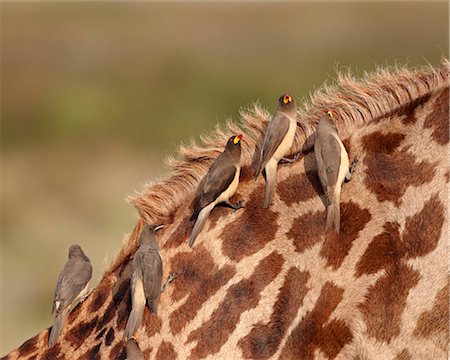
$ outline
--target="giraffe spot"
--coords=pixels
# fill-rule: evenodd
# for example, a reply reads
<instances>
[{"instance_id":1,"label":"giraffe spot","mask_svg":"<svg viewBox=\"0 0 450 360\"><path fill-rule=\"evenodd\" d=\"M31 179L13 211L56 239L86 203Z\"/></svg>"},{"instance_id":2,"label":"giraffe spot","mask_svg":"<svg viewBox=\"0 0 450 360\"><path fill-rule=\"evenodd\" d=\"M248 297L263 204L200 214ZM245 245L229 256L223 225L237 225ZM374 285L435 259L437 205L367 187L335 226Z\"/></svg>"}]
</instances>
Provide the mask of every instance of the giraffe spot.
<instances>
[{"instance_id":1,"label":"giraffe spot","mask_svg":"<svg viewBox=\"0 0 450 360\"><path fill-rule=\"evenodd\" d=\"M95 328L99 317L95 316L92 320L79 323L69 330L65 336L65 340L69 342L74 348L80 347L89 336Z\"/></svg>"},{"instance_id":2,"label":"giraffe spot","mask_svg":"<svg viewBox=\"0 0 450 360\"><path fill-rule=\"evenodd\" d=\"M419 273L407 265L401 262L397 262L396 264L387 268L385 275L379 278L375 284L370 287L366 295L366 300L362 303L358 305L367 324L367 331L370 336L380 341L389 342L400 334L401 318L405 308L406 300L410 290L417 285L420 278Z\"/></svg>"},{"instance_id":3,"label":"giraffe spot","mask_svg":"<svg viewBox=\"0 0 450 360\"><path fill-rule=\"evenodd\" d=\"M323 211L309 212L300 216L295 219L291 228L287 234L286 234L288 238L293 240L294 246L297 252L301 253L310 248L322 240L322 237L325 232L325 212Z\"/></svg>"},{"instance_id":4,"label":"giraffe spot","mask_svg":"<svg viewBox=\"0 0 450 360\"><path fill-rule=\"evenodd\" d=\"M287 205L297 204L314 198L319 194L324 194L316 171L308 174L304 173L296 173L291 175L277 185L277 192L281 200Z\"/></svg>"},{"instance_id":5,"label":"giraffe spot","mask_svg":"<svg viewBox=\"0 0 450 360\"><path fill-rule=\"evenodd\" d=\"M365 227L371 218L371 214L367 209L363 209L351 200L350 202L340 203L341 211L341 222L340 233L338 234L334 231L328 231L325 236L325 241L319 254L327 260L327 264L335 270L339 268L352 247L353 242L358 236L360 231L365 228Z\"/></svg>"},{"instance_id":6,"label":"giraffe spot","mask_svg":"<svg viewBox=\"0 0 450 360\"><path fill-rule=\"evenodd\" d=\"M384 134L380 131L376 131L372 133L363 137L362 142L364 149L368 152L372 154L383 153L388 154L392 154L401 144L405 138L405 134L391 132Z\"/></svg>"},{"instance_id":7,"label":"giraffe spot","mask_svg":"<svg viewBox=\"0 0 450 360\"><path fill-rule=\"evenodd\" d=\"M55 344L52 348L48 348L42 355L41 360L63 360L66 358L65 357L60 355L61 351L60 345L59 344Z\"/></svg>"},{"instance_id":8,"label":"giraffe spot","mask_svg":"<svg viewBox=\"0 0 450 360\"><path fill-rule=\"evenodd\" d=\"M250 181L254 178L254 174L253 170L251 166L242 166L241 169L239 182L241 183L245 183Z\"/></svg>"},{"instance_id":9,"label":"giraffe spot","mask_svg":"<svg viewBox=\"0 0 450 360\"><path fill-rule=\"evenodd\" d=\"M166 248L174 248L179 246L183 244L183 242L187 240L187 239L190 235L194 225L194 221L190 221L188 216L186 216L180 223L176 229L165 243L163 247ZM189 207L192 208L194 207Z\"/></svg>"},{"instance_id":10,"label":"giraffe spot","mask_svg":"<svg viewBox=\"0 0 450 360\"><path fill-rule=\"evenodd\" d=\"M105 344L106 346L110 346L113 341L114 341L115 337L113 328L110 328L105 338Z\"/></svg>"},{"instance_id":11,"label":"giraffe spot","mask_svg":"<svg viewBox=\"0 0 450 360\"><path fill-rule=\"evenodd\" d=\"M174 334L178 334L184 327L188 323L193 320L202 305L232 278L236 272L234 266L228 265L218 268L209 252L201 245L198 245L195 250L187 253L180 253L174 256L172 260L172 270L177 272L177 277L173 284L172 300L178 301L187 296L188 296L183 305L171 313L170 318L170 324L171 330Z\"/></svg>"},{"instance_id":12,"label":"giraffe spot","mask_svg":"<svg viewBox=\"0 0 450 360\"><path fill-rule=\"evenodd\" d=\"M37 350L37 347L38 335L31 338L29 339L22 344L18 349L19 354L17 355L20 357L24 357L29 355L33 352Z\"/></svg>"},{"instance_id":13,"label":"giraffe spot","mask_svg":"<svg viewBox=\"0 0 450 360\"><path fill-rule=\"evenodd\" d=\"M161 321L158 317L158 316L150 312L147 307L144 310L142 325L144 327L146 336L150 337L160 331L161 327Z\"/></svg>"},{"instance_id":14,"label":"giraffe spot","mask_svg":"<svg viewBox=\"0 0 450 360\"><path fill-rule=\"evenodd\" d=\"M233 332L236 327L242 313L257 306L261 297L260 293L268 284L274 280L281 270L284 261L282 256L275 252L272 253L260 261L251 275L238 283L231 286L228 290L223 301L213 313L207 321L199 328L191 332L188 337L188 342L196 342L196 346L192 350L190 358L195 359L203 357L217 353Z\"/></svg>"},{"instance_id":15,"label":"giraffe spot","mask_svg":"<svg viewBox=\"0 0 450 360\"><path fill-rule=\"evenodd\" d=\"M156 355L155 360L175 360L177 357L176 353L172 344L168 343L170 342L163 341L160 345L159 347Z\"/></svg>"},{"instance_id":16,"label":"giraffe spot","mask_svg":"<svg viewBox=\"0 0 450 360\"><path fill-rule=\"evenodd\" d=\"M100 355L99 353L101 345L101 343L99 343L87 351L81 356L80 360L96 360L100 359Z\"/></svg>"},{"instance_id":17,"label":"giraffe spot","mask_svg":"<svg viewBox=\"0 0 450 360\"><path fill-rule=\"evenodd\" d=\"M114 295L113 296L112 300L109 304L102 316L99 320L97 326L97 330L104 328L114 317L122 301L125 300L125 306L127 302L126 299L128 299L128 302L131 302L129 294L129 278L119 283L114 286L112 291ZM126 295L128 291L128 297Z\"/></svg>"},{"instance_id":18,"label":"giraffe spot","mask_svg":"<svg viewBox=\"0 0 450 360\"><path fill-rule=\"evenodd\" d=\"M445 145L449 143L449 88L447 87L441 93L434 102L433 107L433 111L429 114L425 120L424 125L425 128L433 128L432 139L441 145Z\"/></svg>"},{"instance_id":19,"label":"giraffe spot","mask_svg":"<svg viewBox=\"0 0 450 360\"><path fill-rule=\"evenodd\" d=\"M103 338L104 335L106 331L106 328L103 328L97 335L95 339L98 340L102 338Z\"/></svg>"},{"instance_id":20,"label":"giraffe spot","mask_svg":"<svg viewBox=\"0 0 450 360\"><path fill-rule=\"evenodd\" d=\"M372 241L356 265L356 275L359 277L365 274L374 274L380 270L388 267L394 265L399 258L403 256L403 251L397 246L401 243L399 229L400 225L396 222L388 222L384 224L382 233L374 237Z\"/></svg>"},{"instance_id":21,"label":"giraffe spot","mask_svg":"<svg viewBox=\"0 0 450 360\"><path fill-rule=\"evenodd\" d=\"M419 97L408 103L407 103L401 107L396 111L396 115L401 116L403 116L402 123L405 125L416 124L417 120L416 114L415 114L419 107L423 107L424 104L431 98L431 94L426 94L420 97Z\"/></svg>"},{"instance_id":22,"label":"giraffe spot","mask_svg":"<svg viewBox=\"0 0 450 360\"><path fill-rule=\"evenodd\" d=\"M37 355L33 355L35 356L32 356L26 360L35 360L37 359ZM2 360L6 360L10 357L8 355L6 356L0 359Z\"/></svg>"},{"instance_id":23,"label":"giraffe spot","mask_svg":"<svg viewBox=\"0 0 450 360\"><path fill-rule=\"evenodd\" d=\"M441 235L443 225L446 211L442 203L436 194L432 198L425 203L423 209L418 213L406 219L405 225L405 229L403 233L403 246L406 258L413 258L423 256L436 248Z\"/></svg>"},{"instance_id":24,"label":"giraffe spot","mask_svg":"<svg viewBox=\"0 0 450 360\"><path fill-rule=\"evenodd\" d=\"M111 359L119 360L123 360L127 359L126 349L124 344L125 343L121 341L116 344L111 351L110 356Z\"/></svg>"},{"instance_id":25,"label":"giraffe spot","mask_svg":"<svg viewBox=\"0 0 450 360\"><path fill-rule=\"evenodd\" d=\"M78 303L75 307L69 314L67 320L67 324L72 324L78 317L82 308L83 304L84 303Z\"/></svg>"},{"instance_id":26,"label":"giraffe spot","mask_svg":"<svg viewBox=\"0 0 450 360\"><path fill-rule=\"evenodd\" d=\"M394 360L411 360L412 358L410 353L406 348L397 354Z\"/></svg>"},{"instance_id":27,"label":"giraffe spot","mask_svg":"<svg viewBox=\"0 0 450 360\"><path fill-rule=\"evenodd\" d=\"M314 309L307 313L300 322L293 330L289 336L279 358L286 359L304 359L302 360L314 359L315 350L319 348L325 353L328 358L335 358L346 344L350 343L353 337L348 327L344 321L335 319L329 321L330 316L342 300L344 290L330 282L326 282L323 287L320 295L316 302Z\"/></svg>"},{"instance_id":28,"label":"giraffe spot","mask_svg":"<svg viewBox=\"0 0 450 360\"><path fill-rule=\"evenodd\" d=\"M239 341L239 345L245 358L262 359L266 359L274 355L277 350L289 327L294 320L299 308L302 304L308 289L306 285L309 277L309 273L300 271L296 268L291 268L288 272L284 283L278 295L276 303L274 305L271 317L268 323L259 323L254 325L250 333Z\"/></svg>"},{"instance_id":29,"label":"giraffe spot","mask_svg":"<svg viewBox=\"0 0 450 360\"><path fill-rule=\"evenodd\" d=\"M99 310L102 305L103 305L111 292L112 282L110 278L104 278L97 287L92 295L93 297L91 302L90 303L89 308L89 312L93 313Z\"/></svg>"},{"instance_id":30,"label":"giraffe spot","mask_svg":"<svg viewBox=\"0 0 450 360\"><path fill-rule=\"evenodd\" d=\"M378 201L389 201L393 203L398 207L401 203L401 199L409 186L413 186L417 187L426 183L430 183L435 174L436 165L425 161L417 162L415 156L408 152L406 148L398 151L397 150L390 153L374 153L368 152L364 159L364 163L367 168L364 181L368 189L377 196Z\"/></svg>"},{"instance_id":31,"label":"giraffe spot","mask_svg":"<svg viewBox=\"0 0 450 360\"><path fill-rule=\"evenodd\" d=\"M220 236L222 240L222 249L224 254L234 261L238 261L259 251L269 242L274 239L276 232L278 228L277 223L278 214L270 209L265 209L262 207L263 201L263 186L258 186L245 203L245 208L240 210L240 214L237 218L224 228Z\"/></svg>"},{"instance_id":32,"label":"giraffe spot","mask_svg":"<svg viewBox=\"0 0 450 360\"><path fill-rule=\"evenodd\" d=\"M421 314L418 320L413 334L417 337L428 338L434 336L434 338L429 340L435 340L438 346L444 351L446 347L449 333L449 287L448 284L440 290L436 296L432 309Z\"/></svg>"},{"instance_id":33,"label":"giraffe spot","mask_svg":"<svg viewBox=\"0 0 450 360\"><path fill-rule=\"evenodd\" d=\"M151 348L146 349L148 350L143 351L144 357L144 359L151 359L151 354L153 350L153 348L149 347Z\"/></svg>"}]
</instances>

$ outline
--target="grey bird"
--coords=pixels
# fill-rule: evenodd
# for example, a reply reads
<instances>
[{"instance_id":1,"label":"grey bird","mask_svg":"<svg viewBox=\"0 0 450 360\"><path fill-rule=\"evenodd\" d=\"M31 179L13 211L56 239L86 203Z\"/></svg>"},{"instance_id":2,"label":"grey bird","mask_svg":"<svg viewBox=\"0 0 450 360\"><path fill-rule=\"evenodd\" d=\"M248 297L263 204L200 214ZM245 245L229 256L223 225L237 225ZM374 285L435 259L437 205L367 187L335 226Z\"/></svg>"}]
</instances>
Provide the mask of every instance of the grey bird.
<instances>
[{"instance_id":1,"label":"grey bird","mask_svg":"<svg viewBox=\"0 0 450 360\"><path fill-rule=\"evenodd\" d=\"M348 154L338 134L337 129L332 120L333 116L333 112L329 111L319 120L315 136L314 149L318 170L319 179L326 195L328 202L327 207L326 230L329 230L334 223L335 232L339 233L340 229L340 196L342 183L346 180L350 180L351 173Z\"/></svg>"},{"instance_id":2,"label":"grey bird","mask_svg":"<svg viewBox=\"0 0 450 360\"><path fill-rule=\"evenodd\" d=\"M222 203L236 210L243 207L242 203L232 204L229 200L233 195L237 189L239 183L240 169L241 144L242 134L230 137L223 152L217 158L213 163L205 177L202 180L197 191L196 201L194 205L194 212L190 220L196 219L194 227L189 240L189 246L192 247L196 239L203 227L211 211L217 204Z\"/></svg>"},{"instance_id":3,"label":"grey bird","mask_svg":"<svg viewBox=\"0 0 450 360\"><path fill-rule=\"evenodd\" d=\"M140 236L140 245L134 255L132 263L131 292L132 310L128 319L124 334L124 338L128 340L131 338L141 323L146 303L151 313L156 313L161 290L163 267L162 260L159 252L160 248L156 239L155 232L156 227L152 225L146 225L142 230Z\"/></svg>"},{"instance_id":4,"label":"grey bird","mask_svg":"<svg viewBox=\"0 0 450 360\"><path fill-rule=\"evenodd\" d=\"M135 338L132 338L127 341L126 346L127 360L144 360L144 356Z\"/></svg>"},{"instance_id":5,"label":"grey bird","mask_svg":"<svg viewBox=\"0 0 450 360\"><path fill-rule=\"evenodd\" d=\"M296 132L297 122L296 117L297 109L295 101L288 93L280 97L278 101L278 107L270 122L266 131L265 135L256 164L256 179L264 169L265 171L266 183L265 187L264 208L269 208L274 190L276 185L276 175L278 164L281 160L288 162L294 162L296 158L293 160L285 158L292 146Z\"/></svg>"},{"instance_id":6,"label":"grey bird","mask_svg":"<svg viewBox=\"0 0 450 360\"><path fill-rule=\"evenodd\" d=\"M56 317L49 336L49 346L53 348L63 327L70 310L71 306L79 300L84 300L88 293L88 285L92 275L92 267L89 258L85 255L80 246L75 244L69 248L68 259L57 281L53 303L52 313L56 312Z\"/></svg>"}]
</instances>

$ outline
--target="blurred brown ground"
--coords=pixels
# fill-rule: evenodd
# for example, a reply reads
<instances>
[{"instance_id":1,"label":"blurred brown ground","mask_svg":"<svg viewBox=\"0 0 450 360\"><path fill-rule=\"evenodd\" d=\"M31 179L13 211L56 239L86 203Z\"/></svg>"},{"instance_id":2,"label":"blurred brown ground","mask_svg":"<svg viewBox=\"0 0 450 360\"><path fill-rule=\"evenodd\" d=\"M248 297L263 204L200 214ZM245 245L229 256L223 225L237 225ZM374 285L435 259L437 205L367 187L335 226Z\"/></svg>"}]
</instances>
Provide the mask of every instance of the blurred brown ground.
<instances>
[{"instance_id":1,"label":"blurred brown ground","mask_svg":"<svg viewBox=\"0 0 450 360\"><path fill-rule=\"evenodd\" d=\"M279 93L289 91L302 99L325 81L333 79L337 64L348 66L356 73L373 70L378 65L398 63L411 65L436 64L448 53L448 2L312 3L127 3L123 2L37 3L2 2L1 7L2 104L1 109L2 182L1 257L1 332L0 355L4 354L52 323L50 312L55 282L66 259L69 244L80 243L94 265L93 286L100 280L105 263L113 257L124 235L132 229L137 216L124 199L145 182L165 174L163 159L174 152L180 142L195 138L218 122L237 117L240 107L257 100L273 111Z\"/></svg>"}]
</instances>

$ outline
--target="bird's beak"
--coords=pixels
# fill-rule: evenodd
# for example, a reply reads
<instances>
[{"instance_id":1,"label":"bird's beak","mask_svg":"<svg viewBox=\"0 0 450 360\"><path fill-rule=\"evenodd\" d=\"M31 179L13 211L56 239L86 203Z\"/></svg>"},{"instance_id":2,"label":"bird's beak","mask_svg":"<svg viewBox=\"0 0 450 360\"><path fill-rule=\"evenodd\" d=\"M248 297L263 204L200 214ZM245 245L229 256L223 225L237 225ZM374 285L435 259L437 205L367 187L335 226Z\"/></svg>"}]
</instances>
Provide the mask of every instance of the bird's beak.
<instances>
[{"instance_id":1,"label":"bird's beak","mask_svg":"<svg viewBox=\"0 0 450 360\"><path fill-rule=\"evenodd\" d=\"M238 144L241 140L242 138L242 134L238 134L240 135L235 136L234 141L233 139L234 144Z\"/></svg>"},{"instance_id":2,"label":"bird's beak","mask_svg":"<svg viewBox=\"0 0 450 360\"><path fill-rule=\"evenodd\" d=\"M330 109L329 111L328 109L327 114L330 118L333 118L334 115L332 111Z\"/></svg>"},{"instance_id":3,"label":"bird's beak","mask_svg":"<svg viewBox=\"0 0 450 360\"><path fill-rule=\"evenodd\" d=\"M159 225L154 228L154 232L155 232L165 227L163 226L165 225Z\"/></svg>"}]
</instances>

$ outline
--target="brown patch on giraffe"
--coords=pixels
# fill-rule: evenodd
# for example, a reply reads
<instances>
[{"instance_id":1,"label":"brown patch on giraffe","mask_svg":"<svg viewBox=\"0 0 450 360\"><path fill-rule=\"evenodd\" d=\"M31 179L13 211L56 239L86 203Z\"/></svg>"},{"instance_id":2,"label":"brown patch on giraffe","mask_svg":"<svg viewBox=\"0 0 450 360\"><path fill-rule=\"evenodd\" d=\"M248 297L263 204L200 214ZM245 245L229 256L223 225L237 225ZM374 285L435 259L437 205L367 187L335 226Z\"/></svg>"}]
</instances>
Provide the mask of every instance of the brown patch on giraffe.
<instances>
[{"instance_id":1,"label":"brown patch on giraffe","mask_svg":"<svg viewBox=\"0 0 450 360\"><path fill-rule=\"evenodd\" d=\"M241 183L245 183L250 181L254 179L254 172L252 167L250 166L242 166L241 169L239 182Z\"/></svg>"},{"instance_id":2,"label":"brown patch on giraffe","mask_svg":"<svg viewBox=\"0 0 450 360\"><path fill-rule=\"evenodd\" d=\"M406 348L397 354L394 360L411 360L412 358L410 353Z\"/></svg>"},{"instance_id":3,"label":"brown patch on giraffe","mask_svg":"<svg viewBox=\"0 0 450 360\"><path fill-rule=\"evenodd\" d=\"M245 358L262 359L266 359L274 355L277 350L289 327L294 320L299 308L302 304L308 289L306 285L309 277L309 272L301 272L296 268L291 268L286 275L285 281L278 294L276 303L274 305L271 317L268 323L259 323L254 325L250 333L239 341L239 345Z\"/></svg>"},{"instance_id":4,"label":"brown patch on giraffe","mask_svg":"<svg viewBox=\"0 0 450 360\"><path fill-rule=\"evenodd\" d=\"M165 243L164 242L163 248L174 248L180 246L183 242L187 240L190 235L194 225L194 221L190 221L190 215L185 217L184 217L176 229ZM190 209L194 209L191 205Z\"/></svg>"},{"instance_id":5,"label":"brown patch on giraffe","mask_svg":"<svg viewBox=\"0 0 450 360\"><path fill-rule=\"evenodd\" d=\"M410 290L417 285L420 279L420 274L404 263L400 262L393 266L388 267L384 276L380 277L374 285L370 287L366 295L366 300L362 303L358 305L367 324L367 333L372 337L380 341L389 342L400 334L401 318L405 308L406 300Z\"/></svg>"},{"instance_id":6,"label":"brown patch on giraffe","mask_svg":"<svg viewBox=\"0 0 450 360\"><path fill-rule=\"evenodd\" d=\"M189 334L187 342L197 342L191 353L190 358L196 359L217 353L229 337L236 327L242 313L257 306L261 298L260 293L280 273L284 260L282 256L275 251L260 261L251 275L238 283L233 285L229 288L223 301L202 326Z\"/></svg>"},{"instance_id":7,"label":"brown patch on giraffe","mask_svg":"<svg viewBox=\"0 0 450 360\"><path fill-rule=\"evenodd\" d=\"M104 328L114 317L116 313L119 309L121 302L125 302L125 307L127 303L132 303L129 294L129 286L131 280L127 279L119 283L116 283L112 291L114 295L113 296L112 300L109 304L102 316L99 320L97 326L97 330Z\"/></svg>"},{"instance_id":8,"label":"brown patch on giraffe","mask_svg":"<svg viewBox=\"0 0 450 360\"><path fill-rule=\"evenodd\" d=\"M432 139L441 145L445 145L449 143L449 88L447 87L441 93L434 102L433 107L433 111L429 114L425 120L424 125L425 128L433 128Z\"/></svg>"},{"instance_id":9,"label":"brown patch on giraffe","mask_svg":"<svg viewBox=\"0 0 450 360\"><path fill-rule=\"evenodd\" d=\"M438 335L440 339L438 339L441 348L445 348L449 333L449 288L448 284L440 290L436 295L432 309L421 314L418 320L413 334L417 337L427 338L433 335Z\"/></svg>"},{"instance_id":10,"label":"brown patch on giraffe","mask_svg":"<svg viewBox=\"0 0 450 360\"><path fill-rule=\"evenodd\" d=\"M350 138L342 139L342 142L347 152L351 163L352 160L351 155L351 149L352 151L351 144L351 138L349 137Z\"/></svg>"},{"instance_id":11,"label":"brown patch on giraffe","mask_svg":"<svg viewBox=\"0 0 450 360\"><path fill-rule=\"evenodd\" d=\"M90 335L95 328L98 320L96 315L92 320L79 323L70 329L65 335L64 340L68 341L74 348L79 348Z\"/></svg>"},{"instance_id":12,"label":"brown patch on giraffe","mask_svg":"<svg viewBox=\"0 0 450 360\"><path fill-rule=\"evenodd\" d=\"M104 335L106 331L106 328L104 328L96 335L95 339L98 340L102 338L103 338Z\"/></svg>"},{"instance_id":13,"label":"brown patch on giraffe","mask_svg":"<svg viewBox=\"0 0 450 360\"><path fill-rule=\"evenodd\" d=\"M379 201L391 201L398 207L401 203L401 199L409 186L419 186L431 181L435 174L436 164L432 164L427 161L418 162L415 156L406 149L398 150L399 143L401 137L391 135L391 141L386 141L386 136L378 131L366 136L363 140L365 149L367 153L364 159L364 164L367 168L364 181L368 189L375 194ZM383 152L378 151L383 150Z\"/></svg>"},{"instance_id":14,"label":"brown patch on giraffe","mask_svg":"<svg viewBox=\"0 0 450 360\"><path fill-rule=\"evenodd\" d=\"M323 194L323 190L320 184L320 181L316 172L307 174L305 173L296 173L291 175L284 180L279 183L276 190L281 200L287 205L297 204L297 203L306 201L315 198L319 194ZM311 177L314 178L311 182Z\"/></svg>"},{"instance_id":15,"label":"brown patch on giraffe","mask_svg":"<svg viewBox=\"0 0 450 360\"><path fill-rule=\"evenodd\" d=\"M91 313L93 313L99 310L100 308L105 302L111 292L112 282L110 278L104 278L97 287L92 295L93 297L92 301L90 303L88 311Z\"/></svg>"},{"instance_id":16,"label":"brown patch on giraffe","mask_svg":"<svg viewBox=\"0 0 450 360\"><path fill-rule=\"evenodd\" d=\"M111 351L110 356L111 359L120 360L124 360L127 358L125 345L123 341L120 341L115 345Z\"/></svg>"},{"instance_id":17,"label":"brown patch on giraffe","mask_svg":"<svg viewBox=\"0 0 450 360\"><path fill-rule=\"evenodd\" d=\"M220 236L222 240L222 249L224 254L234 261L238 261L259 251L269 242L275 238L275 234L278 228L277 222L278 214L274 211L262 208L263 200L263 186L259 185L249 197L245 204L245 208L240 210L241 212L239 217L224 228Z\"/></svg>"},{"instance_id":18,"label":"brown patch on giraffe","mask_svg":"<svg viewBox=\"0 0 450 360\"><path fill-rule=\"evenodd\" d=\"M20 357L24 357L30 355L35 351L37 350L37 344L39 336L40 335L37 335L33 337L24 342L18 349L18 356Z\"/></svg>"},{"instance_id":19,"label":"brown patch on giraffe","mask_svg":"<svg viewBox=\"0 0 450 360\"><path fill-rule=\"evenodd\" d=\"M153 348L149 347L147 350L143 351L144 357L144 359L151 359L151 354L153 350Z\"/></svg>"},{"instance_id":20,"label":"brown patch on giraffe","mask_svg":"<svg viewBox=\"0 0 450 360\"><path fill-rule=\"evenodd\" d=\"M164 341L160 344L160 345L156 354L155 359L156 360L175 360L177 357L177 355L172 344L168 342Z\"/></svg>"},{"instance_id":21,"label":"brown patch on giraffe","mask_svg":"<svg viewBox=\"0 0 450 360\"><path fill-rule=\"evenodd\" d=\"M142 325L143 326L145 330L146 336L150 337L160 331L162 325L161 321L156 314L151 313L147 306L144 310Z\"/></svg>"},{"instance_id":22,"label":"brown patch on giraffe","mask_svg":"<svg viewBox=\"0 0 450 360\"><path fill-rule=\"evenodd\" d=\"M387 268L395 263L403 254L398 246L401 243L399 230L400 226L397 222L388 222L384 224L382 233L375 236L358 262L356 266L356 276L360 277L364 274L374 274L382 269Z\"/></svg>"},{"instance_id":23,"label":"brown patch on giraffe","mask_svg":"<svg viewBox=\"0 0 450 360\"><path fill-rule=\"evenodd\" d=\"M26 360L35 360L37 359L37 355L33 355L35 356L32 356ZM10 357L8 355L3 358L0 359L5 360L6 360Z\"/></svg>"},{"instance_id":24,"label":"brown patch on giraffe","mask_svg":"<svg viewBox=\"0 0 450 360\"><path fill-rule=\"evenodd\" d=\"M443 204L439 199L438 195L435 195L425 203L423 209L418 213L406 219L405 225L405 229L403 233L403 249L406 258L413 258L425 255L436 248L441 235L442 229L444 222L446 211Z\"/></svg>"},{"instance_id":25,"label":"brown patch on giraffe","mask_svg":"<svg viewBox=\"0 0 450 360\"><path fill-rule=\"evenodd\" d=\"M404 116L403 120L402 118L402 123L405 125L415 124L417 122L417 118L415 115L415 113L418 107L422 107L430 98L432 94L426 94L426 95L419 97L416 99L401 107L396 113L397 116Z\"/></svg>"},{"instance_id":26,"label":"brown patch on giraffe","mask_svg":"<svg viewBox=\"0 0 450 360\"><path fill-rule=\"evenodd\" d=\"M334 231L328 231L325 236L325 241L319 254L327 260L327 264L335 270L339 268L351 249L354 240L358 237L359 233L367 224L371 219L371 214L367 209L363 209L357 204L351 201L349 202L340 203L341 211L341 222L340 233L338 234Z\"/></svg>"},{"instance_id":27,"label":"brown patch on giraffe","mask_svg":"<svg viewBox=\"0 0 450 360\"><path fill-rule=\"evenodd\" d=\"M344 290L338 287L331 282L327 282L323 287L320 295L316 302L314 309L307 313L290 334L281 353L280 358L285 359L313 359L315 350L319 348L323 351L328 358L335 358L346 344L350 343L353 337L348 327L343 320L338 320L334 319L329 321L331 315L341 301L342 301Z\"/></svg>"},{"instance_id":28,"label":"brown patch on giraffe","mask_svg":"<svg viewBox=\"0 0 450 360\"><path fill-rule=\"evenodd\" d=\"M325 232L325 224L324 220L325 212L323 211L309 212L300 216L294 220L291 229L286 233L287 237L293 240L293 243L297 252L301 253L312 247L323 239L323 235Z\"/></svg>"},{"instance_id":29,"label":"brown patch on giraffe","mask_svg":"<svg viewBox=\"0 0 450 360\"><path fill-rule=\"evenodd\" d=\"M100 359L99 351L100 351L101 346L101 342L99 343L85 352L79 359L80 360L96 360Z\"/></svg>"},{"instance_id":30,"label":"brown patch on giraffe","mask_svg":"<svg viewBox=\"0 0 450 360\"><path fill-rule=\"evenodd\" d=\"M42 355L43 356L39 358L42 360L63 360L66 358L63 356L61 356L61 349L59 344L55 344L52 348L48 348Z\"/></svg>"},{"instance_id":31,"label":"brown patch on giraffe","mask_svg":"<svg viewBox=\"0 0 450 360\"><path fill-rule=\"evenodd\" d=\"M380 153L390 154L394 152L402 143L406 136L405 134L391 132L384 134L380 131L376 131L372 133L363 137L362 142L364 149L368 152L373 154Z\"/></svg>"},{"instance_id":32,"label":"brown patch on giraffe","mask_svg":"<svg viewBox=\"0 0 450 360\"><path fill-rule=\"evenodd\" d=\"M114 340L115 338L114 329L112 328L111 327L106 335L105 340L105 344L106 346L110 346Z\"/></svg>"},{"instance_id":33,"label":"brown patch on giraffe","mask_svg":"<svg viewBox=\"0 0 450 360\"><path fill-rule=\"evenodd\" d=\"M183 305L171 313L170 318L170 324L171 330L174 334L178 334L184 327L188 323L193 319L203 304L230 280L236 272L235 268L229 264L219 268L215 263L210 253L200 243L194 251L190 251L186 253L179 253L174 256L171 262L172 266L171 272L177 272L177 277L173 284L172 300L178 301L187 296L188 296Z\"/></svg>"}]
</instances>

